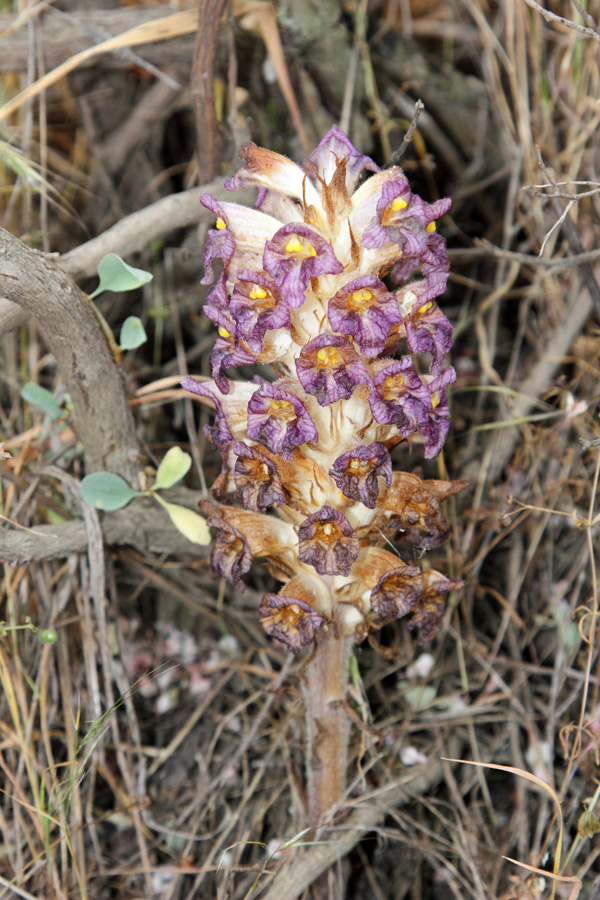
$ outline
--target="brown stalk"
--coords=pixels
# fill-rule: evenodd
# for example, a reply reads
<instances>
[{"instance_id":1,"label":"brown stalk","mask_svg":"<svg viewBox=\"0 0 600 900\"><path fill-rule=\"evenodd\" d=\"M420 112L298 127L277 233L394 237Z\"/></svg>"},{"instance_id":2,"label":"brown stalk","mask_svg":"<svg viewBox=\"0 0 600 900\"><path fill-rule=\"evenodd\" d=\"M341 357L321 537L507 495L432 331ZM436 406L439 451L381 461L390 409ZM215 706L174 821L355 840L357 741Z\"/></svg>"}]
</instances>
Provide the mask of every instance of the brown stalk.
<instances>
[{"instance_id":1,"label":"brown stalk","mask_svg":"<svg viewBox=\"0 0 600 900\"><path fill-rule=\"evenodd\" d=\"M217 35L225 7L225 0L200 0L198 28L193 64L192 83L192 93L196 122L198 168L201 180L211 179L218 171L219 137L214 98L214 67L217 44Z\"/></svg>"},{"instance_id":2,"label":"brown stalk","mask_svg":"<svg viewBox=\"0 0 600 900\"><path fill-rule=\"evenodd\" d=\"M338 636L334 624L328 631L319 635L316 644L316 650L310 662L304 686L306 709L306 761L309 825L316 827L324 823L324 819L334 813L338 807L345 791L348 753L349 721L343 705L346 698L348 675L348 663L353 640L353 636Z\"/></svg>"}]
</instances>

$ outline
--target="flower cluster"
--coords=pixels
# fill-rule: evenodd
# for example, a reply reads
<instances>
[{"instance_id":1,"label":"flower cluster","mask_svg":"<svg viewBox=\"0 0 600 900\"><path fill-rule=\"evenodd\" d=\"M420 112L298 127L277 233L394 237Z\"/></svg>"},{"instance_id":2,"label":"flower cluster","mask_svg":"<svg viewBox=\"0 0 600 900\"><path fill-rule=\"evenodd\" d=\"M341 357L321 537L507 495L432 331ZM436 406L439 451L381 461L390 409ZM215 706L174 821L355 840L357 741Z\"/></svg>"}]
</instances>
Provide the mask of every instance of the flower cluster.
<instances>
[{"instance_id":1,"label":"flower cluster","mask_svg":"<svg viewBox=\"0 0 600 900\"><path fill-rule=\"evenodd\" d=\"M295 652L311 643L321 629L333 627L338 634L365 636L373 616L408 617L408 627L420 629L419 644L429 640L438 628L447 594L461 584L435 571L405 564L385 546L396 534L422 549L440 546L449 531L440 511L440 502L465 486L392 471L390 448L421 444L426 460L437 456L450 429L446 389L455 379L455 371L443 363L452 341L452 327L435 302L445 288L449 269L445 241L436 231L435 221L449 209L449 199L428 204L412 191L401 168L382 170L369 158L360 154L341 130L334 126L301 167L280 155L247 142L240 152L247 165L225 184L230 190L256 185L258 196L254 210L205 195L200 199L217 219L205 245L205 284L213 281L213 264L219 259L223 267L204 308L219 334L211 358L213 381L185 378L182 386L216 408L215 424L206 430L224 465L212 491L217 501L234 492L243 508L203 501L201 505L218 534L211 561L214 574L226 577L243 589L242 579L255 557L263 557L273 575L284 584L279 593L265 595L258 612L265 631ZM268 365L276 380L230 381L225 373L232 367L248 364ZM375 173L357 188L364 169Z\"/></svg>"}]
</instances>

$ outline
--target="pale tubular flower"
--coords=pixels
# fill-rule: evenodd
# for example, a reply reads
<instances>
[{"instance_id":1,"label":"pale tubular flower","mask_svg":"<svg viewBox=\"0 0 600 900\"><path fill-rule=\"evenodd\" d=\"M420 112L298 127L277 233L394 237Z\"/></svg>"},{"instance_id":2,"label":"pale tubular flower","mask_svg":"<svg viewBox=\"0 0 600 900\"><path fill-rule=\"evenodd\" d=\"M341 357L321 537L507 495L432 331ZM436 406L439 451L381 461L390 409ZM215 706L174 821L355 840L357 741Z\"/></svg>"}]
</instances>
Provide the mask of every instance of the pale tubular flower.
<instances>
[{"instance_id":1,"label":"pale tubular flower","mask_svg":"<svg viewBox=\"0 0 600 900\"><path fill-rule=\"evenodd\" d=\"M242 507L201 503L218 535L211 568L240 587L254 557L262 558L283 586L277 594L266 594L258 614L267 633L295 653L312 643L323 629L363 639L375 616L407 617L408 628L419 628L419 643L429 640L440 625L447 594L462 582L406 562L385 548L397 536L423 550L441 545L449 533L438 504L465 486L462 482L425 481L413 474L392 471L390 450L397 445L422 445L425 459L437 456L450 429L446 389L457 376L443 361L452 344L452 326L436 304L449 276L446 245L434 222L450 208L449 199L428 204L413 192L401 168L383 170L356 149L341 130L334 126L301 167L279 154L247 142L240 153L246 164L225 186L232 190L251 184L259 189L255 210L202 195L202 201L217 217L205 248L206 283L213 279L212 265L220 259L224 271L210 293L205 311L220 333L211 359L213 381L184 378L182 386L216 409L216 420L206 433L224 461L213 492L218 500L233 493ZM274 382L256 377L253 383L228 380L226 369L253 362L272 366ZM357 188L365 169L374 173Z\"/></svg>"}]
</instances>

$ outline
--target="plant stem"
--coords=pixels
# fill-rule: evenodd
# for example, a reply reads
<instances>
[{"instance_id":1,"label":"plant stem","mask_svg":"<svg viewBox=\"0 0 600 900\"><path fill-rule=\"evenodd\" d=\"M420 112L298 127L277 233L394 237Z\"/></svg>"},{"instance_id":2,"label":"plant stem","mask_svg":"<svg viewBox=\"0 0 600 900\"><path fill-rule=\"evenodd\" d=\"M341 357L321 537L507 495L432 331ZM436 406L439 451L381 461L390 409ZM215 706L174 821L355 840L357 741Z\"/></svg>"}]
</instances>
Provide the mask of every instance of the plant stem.
<instances>
[{"instance_id":1,"label":"plant stem","mask_svg":"<svg viewBox=\"0 0 600 900\"><path fill-rule=\"evenodd\" d=\"M340 801L345 790L348 752L349 720L342 704L346 697L349 655L353 640L353 636L337 635L338 628L334 626L319 635L316 642L316 651L310 663L304 688L305 692L307 733L307 783L309 824L316 827L330 814Z\"/></svg>"}]
</instances>

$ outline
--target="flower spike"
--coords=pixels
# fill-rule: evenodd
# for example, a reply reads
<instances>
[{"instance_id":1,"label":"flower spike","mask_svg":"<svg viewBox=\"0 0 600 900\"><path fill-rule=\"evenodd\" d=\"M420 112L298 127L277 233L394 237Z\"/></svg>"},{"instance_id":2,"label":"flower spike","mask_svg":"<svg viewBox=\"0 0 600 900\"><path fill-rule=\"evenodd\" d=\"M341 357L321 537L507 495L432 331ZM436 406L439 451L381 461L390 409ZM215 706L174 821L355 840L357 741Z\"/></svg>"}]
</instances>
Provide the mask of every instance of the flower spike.
<instances>
[{"instance_id":1,"label":"flower spike","mask_svg":"<svg viewBox=\"0 0 600 900\"><path fill-rule=\"evenodd\" d=\"M212 573L242 587L254 557L263 557L273 575L284 584L279 593L265 594L258 614L267 634L296 654L316 641L317 650L331 640L363 639L375 617L406 617L408 627L419 629L419 641L429 640L440 625L446 597L460 582L400 559L383 546L397 535L422 550L438 547L449 533L439 502L460 488L446 482L424 481L414 473L394 472L390 450L397 445L429 460L438 455L451 426L446 391L457 375L444 361L452 346L452 326L437 304L449 278L446 244L436 227L451 205L445 198L430 204L417 195L400 167L383 170L353 146L346 134L334 125L302 165L249 142L239 152L246 165L225 184L229 190L255 185L259 192L254 210L202 194L202 202L216 217L204 250L205 282L214 281L214 266L223 266L204 307L218 334L211 358L212 382L186 378L181 384L217 411L207 435L224 462L212 493L229 505L203 504L218 535L212 558ZM262 366L252 385L229 380L230 369L240 365Z\"/></svg>"}]
</instances>

